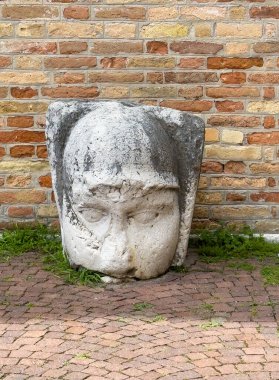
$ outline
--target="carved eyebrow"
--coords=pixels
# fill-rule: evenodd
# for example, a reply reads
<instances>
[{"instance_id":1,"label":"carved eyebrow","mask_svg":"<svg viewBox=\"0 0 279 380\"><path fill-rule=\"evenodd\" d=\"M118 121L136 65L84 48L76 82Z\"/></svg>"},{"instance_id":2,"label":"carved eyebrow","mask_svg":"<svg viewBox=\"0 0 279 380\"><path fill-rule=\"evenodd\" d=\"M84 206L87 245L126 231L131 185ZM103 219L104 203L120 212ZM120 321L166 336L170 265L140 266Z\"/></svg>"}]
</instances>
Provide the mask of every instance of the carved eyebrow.
<instances>
[{"instance_id":1,"label":"carved eyebrow","mask_svg":"<svg viewBox=\"0 0 279 380\"><path fill-rule=\"evenodd\" d=\"M148 205L148 207L157 208L165 206L169 206L172 205L174 200L173 197L165 198L163 200L159 197L156 197L154 193L152 195L152 199L148 199L151 194L148 194L136 197L132 199L116 199L115 201L112 199L103 195L97 196L95 194L94 198L89 199L76 205L76 207L80 209L85 208L99 208L105 210L112 206L112 208L115 204L120 203L128 210L139 205L143 208Z\"/></svg>"},{"instance_id":2,"label":"carved eyebrow","mask_svg":"<svg viewBox=\"0 0 279 380\"><path fill-rule=\"evenodd\" d=\"M132 186L135 191L136 192L140 191L142 193L138 196L134 196L136 197L134 198L141 197L163 190L172 190L176 191L180 189L180 185L174 185L170 186L170 185L147 186L145 187L144 185L140 186L139 185L135 186L132 185L127 187L129 188ZM112 185L108 185L106 184L101 186L108 189L113 188L119 191L122 187L124 182L120 182L122 183ZM98 185L92 187L88 190L95 196L99 191L102 197L103 194L100 190ZM129 192L129 191L130 190L126 191Z\"/></svg>"}]
</instances>

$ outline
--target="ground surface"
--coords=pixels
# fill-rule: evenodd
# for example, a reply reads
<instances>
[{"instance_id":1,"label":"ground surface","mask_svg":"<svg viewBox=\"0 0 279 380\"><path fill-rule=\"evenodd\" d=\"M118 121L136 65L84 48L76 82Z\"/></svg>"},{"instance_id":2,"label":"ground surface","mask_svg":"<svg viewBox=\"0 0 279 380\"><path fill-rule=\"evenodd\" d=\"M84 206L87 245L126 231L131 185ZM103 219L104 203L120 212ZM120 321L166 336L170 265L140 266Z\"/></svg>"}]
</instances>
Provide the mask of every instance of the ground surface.
<instances>
[{"instance_id":1,"label":"ground surface","mask_svg":"<svg viewBox=\"0 0 279 380\"><path fill-rule=\"evenodd\" d=\"M81 380L85 379L140 380L166 379L254 380L279 379L279 341L278 330L279 308L279 286L264 286L259 269L249 272L234 269L218 264L208 266L198 262L191 265L188 274L171 272L159 279L118 285L110 285L105 288L90 288L65 284L53 275L41 269L40 260L32 253L14 259L8 264L0 264L0 379L64 379Z\"/></svg>"}]
</instances>

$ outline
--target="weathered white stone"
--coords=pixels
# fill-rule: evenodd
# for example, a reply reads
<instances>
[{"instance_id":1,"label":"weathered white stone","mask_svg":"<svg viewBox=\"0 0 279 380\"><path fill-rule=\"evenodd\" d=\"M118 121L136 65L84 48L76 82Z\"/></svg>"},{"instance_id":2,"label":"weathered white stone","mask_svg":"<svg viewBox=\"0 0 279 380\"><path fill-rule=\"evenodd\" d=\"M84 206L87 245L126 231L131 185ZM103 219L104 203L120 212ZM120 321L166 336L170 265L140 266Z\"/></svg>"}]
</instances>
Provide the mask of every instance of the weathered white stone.
<instances>
[{"instance_id":1,"label":"weathered white stone","mask_svg":"<svg viewBox=\"0 0 279 380\"><path fill-rule=\"evenodd\" d=\"M60 218L64 251L72 265L85 267L117 278L132 277L143 279L155 277L165 272L171 264L181 264L184 260L187 248L201 161L204 135L204 123L200 118L172 109L140 105L124 102L73 101L67 102L58 101L52 104L48 111L46 131L55 193Z\"/></svg>"}]
</instances>

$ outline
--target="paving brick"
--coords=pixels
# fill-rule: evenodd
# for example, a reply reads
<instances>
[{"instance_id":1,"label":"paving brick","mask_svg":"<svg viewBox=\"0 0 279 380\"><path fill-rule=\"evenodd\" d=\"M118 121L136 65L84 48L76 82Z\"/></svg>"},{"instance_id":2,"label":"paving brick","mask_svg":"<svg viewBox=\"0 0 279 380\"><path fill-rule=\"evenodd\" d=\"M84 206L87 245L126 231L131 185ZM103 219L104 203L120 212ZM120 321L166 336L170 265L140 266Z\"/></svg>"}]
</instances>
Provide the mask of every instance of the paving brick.
<instances>
[{"instance_id":1,"label":"paving brick","mask_svg":"<svg viewBox=\"0 0 279 380\"><path fill-rule=\"evenodd\" d=\"M0 288L5 289L10 305L0 305L0 312L6 308L5 318L0 325L0 370L8 378L25 379L21 373L34 379L57 378L68 380L106 379L117 380L133 379L155 380L161 378L172 380L197 379L245 380L256 379L277 379L279 358L276 343L276 324L274 320L269 321L270 307L264 305L271 300L275 302L278 296L278 289L264 288L256 275L218 265L218 273L216 264L203 264L193 261L186 274L169 273L158 279L145 282L124 284L101 289L70 286L40 268L39 258L32 254L14 259L10 265L0 264L1 270ZM200 327L208 320L201 305L212 302L214 316L224 318L223 326L210 329ZM250 305L255 301L259 303L258 310L263 317L258 321L251 321ZM140 301L151 302L154 306L150 309L139 312L133 311L133 304ZM154 323L149 321L163 311L168 319ZM35 306L28 311L23 305L31 301ZM39 315L31 313L33 308L40 310ZM11 281L2 280L11 276Z\"/></svg>"}]
</instances>

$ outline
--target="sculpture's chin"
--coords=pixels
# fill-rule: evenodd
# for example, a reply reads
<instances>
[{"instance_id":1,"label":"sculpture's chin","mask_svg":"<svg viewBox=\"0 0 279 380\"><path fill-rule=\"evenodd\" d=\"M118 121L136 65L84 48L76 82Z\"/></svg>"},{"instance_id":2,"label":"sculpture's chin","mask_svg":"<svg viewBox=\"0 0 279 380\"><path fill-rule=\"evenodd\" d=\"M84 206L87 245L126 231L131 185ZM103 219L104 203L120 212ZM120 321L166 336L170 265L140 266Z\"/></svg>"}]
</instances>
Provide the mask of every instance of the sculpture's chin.
<instances>
[{"instance_id":1,"label":"sculpture's chin","mask_svg":"<svg viewBox=\"0 0 279 380\"><path fill-rule=\"evenodd\" d=\"M166 273L171 263L163 263L159 266L157 265L153 267L148 265L147 269L144 264L140 267L133 266L121 265L121 263L105 263L108 265L98 265L90 260L82 261L76 260L72 258L70 254L66 253L65 255L68 260L70 265L73 269L77 269L81 267L100 273L102 275L124 280L127 279L148 280L149 279L155 278Z\"/></svg>"},{"instance_id":2,"label":"sculpture's chin","mask_svg":"<svg viewBox=\"0 0 279 380\"><path fill-rule=\"evenodd\" d=\"M163 271L160 272L156 271L149 273L144 272L135 268L131 268L133 269L130 269L125 272L119 273L121 272L116 273L115 271L105 271L101 272L102 274L115 278L124 280L127 279L146 280L150 279L155 278L166 273L167 269L167 268Z\"/></svg>"}]
</instances>

